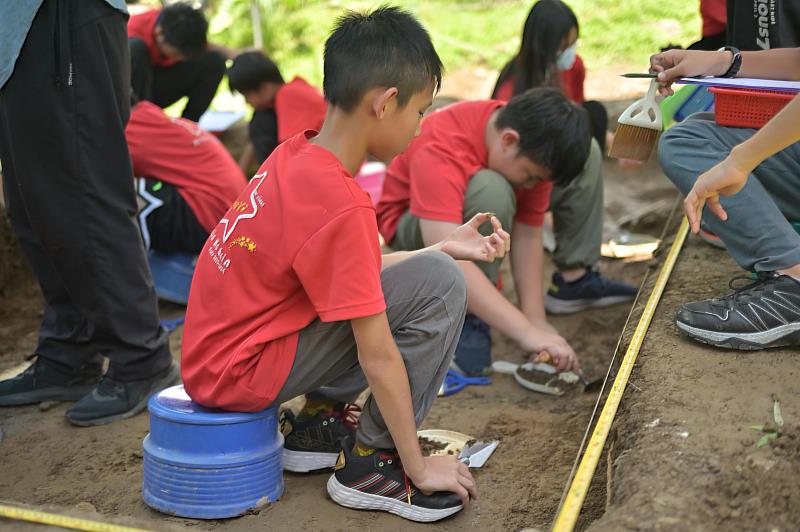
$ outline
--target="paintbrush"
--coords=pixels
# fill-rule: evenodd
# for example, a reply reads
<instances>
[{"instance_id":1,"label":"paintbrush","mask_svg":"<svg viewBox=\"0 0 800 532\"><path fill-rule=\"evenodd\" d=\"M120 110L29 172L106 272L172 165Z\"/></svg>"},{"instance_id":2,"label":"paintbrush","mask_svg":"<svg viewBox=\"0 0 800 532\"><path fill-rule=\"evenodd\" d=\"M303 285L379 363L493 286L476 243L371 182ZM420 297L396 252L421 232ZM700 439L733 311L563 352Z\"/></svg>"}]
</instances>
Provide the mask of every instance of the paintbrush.
<instances>
[{"instance_id":1,"label":"paintbrush","mask_svg":"<svg viewBox=\"0 0 800 532\"><path fill-rule=\"evenodd\" d=\"M646 161L657 141L663 126L661 110L656 100L658 81L653 79L645 97L635 102L623 112L618 121L618 125L615 136L609 151L609 156L622 159L631 159L639 161Z\"/></svg>"}]
</instances>

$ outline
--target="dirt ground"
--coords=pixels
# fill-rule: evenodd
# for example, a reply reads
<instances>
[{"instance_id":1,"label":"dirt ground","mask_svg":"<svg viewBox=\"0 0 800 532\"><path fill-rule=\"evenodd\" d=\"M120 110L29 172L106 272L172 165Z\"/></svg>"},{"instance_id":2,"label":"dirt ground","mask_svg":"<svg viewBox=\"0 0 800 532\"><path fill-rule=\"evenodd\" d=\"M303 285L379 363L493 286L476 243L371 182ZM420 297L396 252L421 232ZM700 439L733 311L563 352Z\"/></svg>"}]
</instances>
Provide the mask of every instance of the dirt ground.
<instances>
[{"instance_id":1,"label":"dirt ground","mask_svg":"<svg viewBox=\"0 0 800 532\"><path fill-rule=\"evenodd\" d=\"M713 248L696 238L689 237L667 287L643 345L617 420L613 457L613 475L609 511L592 526L592 530L797 530L800 520L800 372L797 349L776 349L758 352L732 352L695 343L679 333L673 321L676 310L683 302L726 294L728 280L743 273L724 251ZM785 423L778 438L759 449L756 444L763 434L749 427L764 424L777 428L773 418L773 401L778 400Z\"/></svg>"}]
</instances>

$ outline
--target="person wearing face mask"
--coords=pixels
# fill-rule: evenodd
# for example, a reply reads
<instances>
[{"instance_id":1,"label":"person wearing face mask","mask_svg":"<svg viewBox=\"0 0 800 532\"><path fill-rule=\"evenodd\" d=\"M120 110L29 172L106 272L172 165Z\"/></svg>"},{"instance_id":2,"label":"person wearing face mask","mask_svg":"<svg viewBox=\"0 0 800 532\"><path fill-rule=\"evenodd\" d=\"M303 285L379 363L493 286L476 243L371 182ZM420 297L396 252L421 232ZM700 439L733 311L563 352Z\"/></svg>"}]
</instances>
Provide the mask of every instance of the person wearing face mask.
<instances>
[{"instance_id":1,"label":"person wearing face mask","mask_svg":"<svg viewBox=\"0 0 800 532\"><path fill-rule=\"evenodd\" d=\"M607 112L601 103L596 101L586 101L584 95L584 84L586 72L583 61L577 53L577 41L579 34L579 26L576 16L568 6L559 0L539 0L531 9L525 23L520 50L502 69L492 95L493 98L507 101L512 97L534 87L547 86L560 87L568 98L584 107L589 114L593 135L604 154L606 146L606 135L608 120Z\"/></svg>"},{"instance_id":2,"label":"person wearing face mask","mask_svg":"<svg viewBox=\"0 0 800 532\"><path fill-rule=\"evenodd\" d=\"M494 99L506 101L532 88L543 87L558 87L571 100L584 108L589 116L593 139L590 155L580 175L568 186L555 185L550 196L550 209L552 213L555 242L552 259L557 268L545 297L545 309L552 314L563 314L630 301L635 297L636 289L630 285L602 277L593 267L599 261L602 241L603 207L602 155L605 150L607 123L607 111L598 101L585 101L583 89L585 69L576 47L579 31L578 21L571 9L559 0L539 0L533 5L525 23L519 52L502 69L492 95Z\"/></svg>"}]
</instances>

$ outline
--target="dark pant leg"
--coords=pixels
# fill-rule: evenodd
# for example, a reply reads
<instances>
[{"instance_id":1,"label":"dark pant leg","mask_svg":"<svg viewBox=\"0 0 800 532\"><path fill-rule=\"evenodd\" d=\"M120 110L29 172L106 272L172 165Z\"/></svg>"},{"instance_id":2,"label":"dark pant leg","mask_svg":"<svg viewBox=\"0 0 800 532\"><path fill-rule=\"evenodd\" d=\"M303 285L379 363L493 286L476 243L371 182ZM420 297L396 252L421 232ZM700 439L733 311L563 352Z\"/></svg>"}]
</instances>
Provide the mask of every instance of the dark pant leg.
<instances>
[{"instance_id":1,"label":"dark pant leg","mask_svg":"<svg viewBox=\"0 0 800 532\"><path fill-rule=\"evenodd\" d=\"M59 284L61 294L67 294L74 311L52 317L54 323L67 329L76 314L86 319L91 350L110 357L109 376L124 381L145 378L164 370L171 362L166 332L159 326L155 294L135 218L136 209L131 165L123 130L129 114L130 68L125 16L101 0L71 1L45 0L36 16L17 61L13 75L0 92L0 154L11 171L5 174L8 188L14 188L16 196L9 210L16 223L25 223L26 237L19 242L29 260L41 262L32 267L44 289ZM49 266L41 261L44 254L49 260Z\"/></svg>"},{"instance_id":2,"label":"dark pant leg","mask_svg":"<svg viewBox=\"0 0 800 532\"><path fill-rule=\"evenodd\" d=\"M139 100L146 101L152 101L153 95L152 91L154 67L151 62L149 50L145 42L139 38L129 38L129 44L131 64L131 88Z\"/></svg>"},{"instance_id":3,"label":"dark pant leg","mask_svg":"<svg viewBox=\"0 0 800 532\"><path fill-rule=\"evenodd\" d=\"M45 358L63 370L79 373L92 370L88 366L97 366L102 364L102 359L89 341L89 325L86 318L75 305L65 287L59 273L37 237L33 232L16 185L15 173L10 159L0 154L3 162L5 202L12 228L20 247L40 285L45 301L37 345L34 351L39 357Z\"/></svg>"},{"instance_id":4,"label":"dark pant leg","mask_svg":"<svg viewBox=\"0 0 800 532\"><path fill-rule=\"evenodd\" d=\"M145 204L139 211L138 220L146 248L167 253L176 253L199 254L208 237L208 233L200 224L191 208L175 187L168 183L139 177L137 181L137 193Z\"/></svg>"},{"instance_id":5,"label":"dark pant leg","mask_svg":"<svg viewBox=\"0 0 800 532\"><path fill-rule=\"evenodd\" d=\"M608 113L602 103L593 100L584 102L583 105L588 114L592 131L592 135L597 142L600 148L602 154L606 154L606 135L608 128Z\"/></svg>"},{"instance_id":6,"label":"dark pant leg","mask_svg":"<svg viewBox=\"0 0 800 532\"><path fill-rule=\"evenodd\" d=\"M182 113L183 117L196 122L208 108L226 71L225 58L222 54L216 51L207 51L198 59L187 61L183 61L167 67L156 67L154 72L153 91L153 102L163 108L174 103L184 96L188 96L188 101Z\"/></svg>"}]
</instances>

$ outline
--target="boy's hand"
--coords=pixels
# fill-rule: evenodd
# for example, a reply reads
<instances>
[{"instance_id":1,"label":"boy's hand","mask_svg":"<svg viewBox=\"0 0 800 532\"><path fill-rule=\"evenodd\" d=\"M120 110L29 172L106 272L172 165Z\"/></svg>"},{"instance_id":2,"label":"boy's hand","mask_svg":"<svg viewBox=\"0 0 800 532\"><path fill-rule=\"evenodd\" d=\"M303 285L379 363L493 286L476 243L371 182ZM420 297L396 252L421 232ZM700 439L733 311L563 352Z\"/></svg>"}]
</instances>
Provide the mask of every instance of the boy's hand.
<instances>
[{"instance_id":1,"label":"boy's hand","mask_svg":"<svg viewBox=\"0 0 800 532\"><path fill-rule=\"evenodd\" d=\"M466 507L469 503L470 498L477 499L478 495L475 482L467 466L459 461L453 456L429 456L424 458L424 467L422 471L414 475L409 476L417 488L427 493L439 491L446 491L455 493L461 498L462 504Z\"/></svg>"},{"instance_id":2,"label":"boy's hand","mask_svg":"<svg viewBox=\"0 0 800 532\"><path fill-rule=\"evenodd\" d=\"M710 211L722 220L727 220L727 214L719 200L720 195L733 195L740 191L745 185L750 172L737 165L732 155L728 157L707 171L699 177L685 199L684 206L692 232L699 233L703 206L707 203Z\"/></svg>"},{"instance_id":3,"label":"boy's hand","mask_svg":"<svg viewBox=\"0 0 800 532\"><path fill-rule=\"evenodd\" d=\"M522 347L526 350L536 355L532 355L533 361L537 361L534 357L545 351L549 354L552 362L558 372L572 371L577 373L580 369L580 364L577 356L572 348L564 338L557 334L549 333L538 329L531 331L526 342Z\"/></svg>"},{"instance_id":4,"label":"boy's hand","mask_svg":"<svg viewBox=\"0 0 800 532\"><path fill-rule=\"evenodd\" d=\"M650 68L652 72L658 73L659 93L665 96L674 94L671 85L675 80L683 77L706 76L721 76L730 68L733 58L731 52L684 50L673 49L650 56Z\"/></svg>"},{"instance_id":5,"label":"boy's hand","mask_svg":"<svg viewBox=\"0 0 800 532\"><path fill-rule=\"evenodd\" d=\"M479 213L466 224L459 227L443 240L441 250L458 260L466 260L491 262L498 258L502 258L510 249L510 234L503 229L499 220L491 213ZM478 228L487 221L491 221L493 228L493 233L487 236L480 235Z\"/></svg>"}]
</instances>

